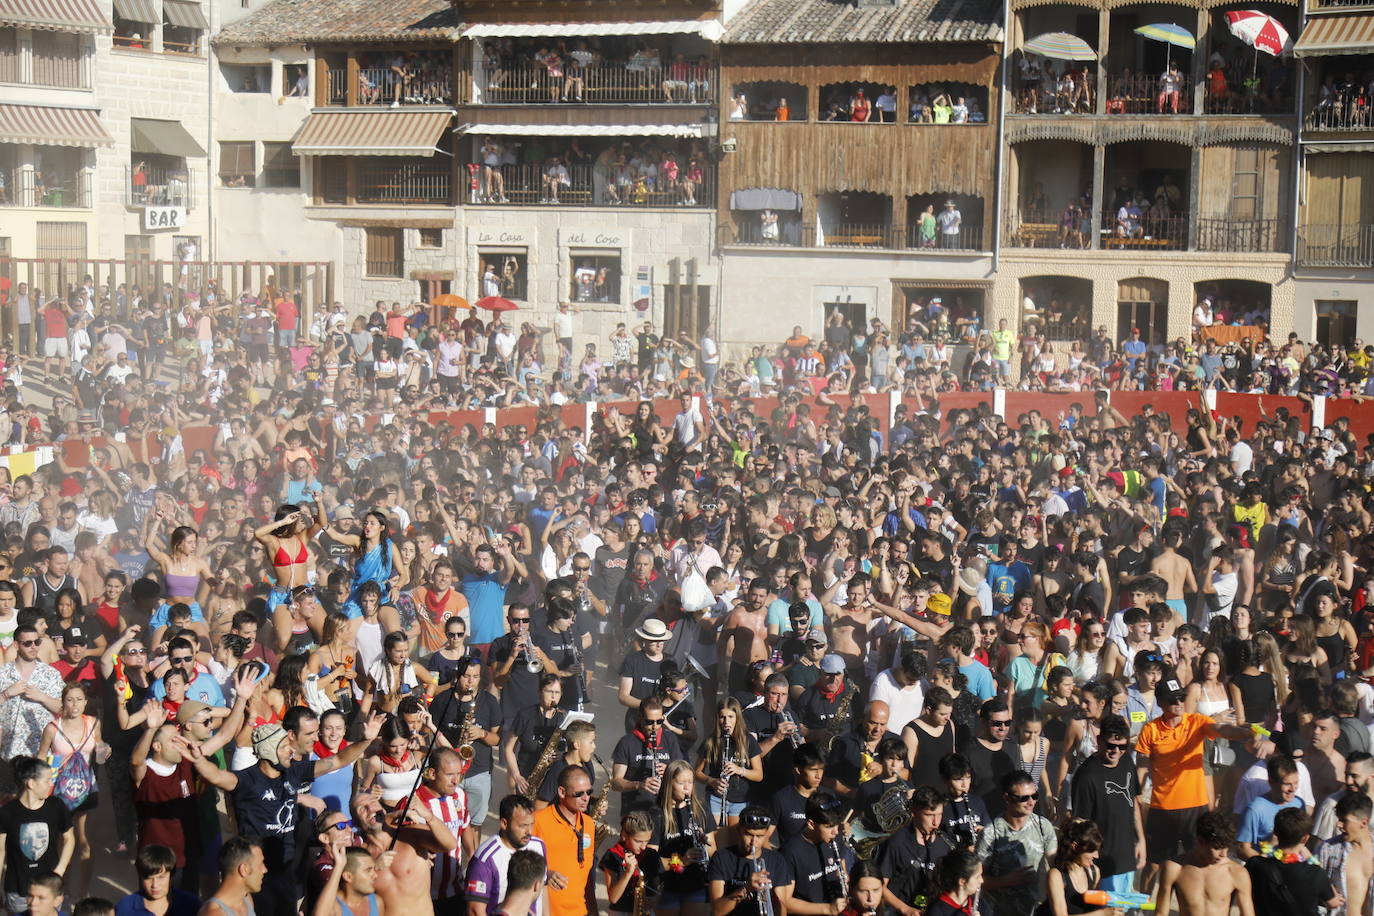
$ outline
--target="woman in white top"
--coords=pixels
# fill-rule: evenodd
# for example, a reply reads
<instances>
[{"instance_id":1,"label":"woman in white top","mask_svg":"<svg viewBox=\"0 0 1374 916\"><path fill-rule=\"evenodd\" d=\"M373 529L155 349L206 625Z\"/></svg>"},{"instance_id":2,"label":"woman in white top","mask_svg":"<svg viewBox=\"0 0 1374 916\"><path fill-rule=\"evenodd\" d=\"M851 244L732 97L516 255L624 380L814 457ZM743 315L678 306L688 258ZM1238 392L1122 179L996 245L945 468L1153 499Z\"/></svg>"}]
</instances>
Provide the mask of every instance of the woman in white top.
<instances>
[{"instance_id":1,"label":"woman in white top","mask_svg":"<svg viewBox=\"0 0 1374 916\"><path fill-rule=\"evenodd\" d=\"M730 109L729 120L748 120L747 98L742 92L733 98Z\"/></svg>"}]
</instances>

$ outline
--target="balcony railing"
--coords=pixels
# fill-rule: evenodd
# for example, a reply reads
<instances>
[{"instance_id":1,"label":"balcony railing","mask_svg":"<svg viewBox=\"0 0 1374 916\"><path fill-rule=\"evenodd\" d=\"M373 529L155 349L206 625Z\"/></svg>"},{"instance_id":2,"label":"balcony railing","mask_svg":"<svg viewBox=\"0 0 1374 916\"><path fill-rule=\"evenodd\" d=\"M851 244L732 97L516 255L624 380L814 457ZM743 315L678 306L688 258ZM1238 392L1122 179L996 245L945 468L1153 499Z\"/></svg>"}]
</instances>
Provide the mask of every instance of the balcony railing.
<instances>
[{"instance_id":1,"label":"balcony railing","mask_svg":"<svg viewBox=\"0 0 1374 916\"><path fill-rule=\"evenodd\" d=\"M136 207L153 206L166 206L183 207L189 210L194 208L194 184L191 171L184 169L149 168L137 170L125 167L125 205Z\"/></svg>"},{"instance_id":2,"label":"balcony railing","mask_svg":"<svg viewBox=\"0 0 1374 916\"><path fill-rule=\"evenodd\" d=\"M344 69L331 68L328 72L328 93L327 104L332 106L337 105L345 105L347 101L347 73Z\"/></svg>"},{"instance_id":3,"label":"balcony railing","mask_svg":"<svg viewBox=\"0 0 1374 916\"><path fill-rule=\"evenodd\" d=\"M390 67L364 68L358 71L357 101L359 105L424 105L451 104L453 99L453 78L451 68L446 65L422 66L400 73Z\"/></svg>"},{"instance_id":4,"label":"balcony railing","mask_svg":"<svg viewBox=\"0 0 1374 916\"><path fill-rule=\"evenodd\" d=\"M1325 104L1319 103L1315 109L1308 112L1304 120L1304 128L1311 131L1367 131L1374 130L1374 118L1369 108L1355 105L1352 100L1341 99Z\"/></svg>"},{"instance_id":5,"label":"balcony railing","mask_svg":"<svg viewBox=\"0 0 1374 916\"><path fill-rule=\"evenodd\" d=\"M1319 224L1299 227L1297 237L1297 256L1300 264L1312 267L1374 267L1374 225L1347 224Z\"/></svg>"},{"instance_id":6,"label":"balcony railing","mask_svg":"<svg viewBox=\"0 0 1374 916\"><path fill-rule=\"evenodd\" d=\"M403 163L385 166L358 166L356 202L368 204L452 204L451 170L446 159L439 163Z\"/></svg>"},{"instance_id":7,"label":"balcony railing","mask_svg":"<svg viewBox=\"0 0 1374 916\"><path fill-rule=\"evenodd\" d=\"M1015 114L1094 114L1095 86L1089 85L1086 89L1078 88L1076 84L1074 91L1060 91L1056 88L1039 82L1033 85L1023 85L1015 98Z\"/></svg>"},{"instance_id":8,"label":"balcony railing","mask_svg":"<svg viewBox=\"0 0 1374 916\"><path fill-rule=\"evenodd\" d=\"M584 68L570 68L565 64L558 76L542 67L487 71L477 79L485 102L492 104L568 103L611 104L655 103L693 104L714 104L716 73L714 67L702 68L691 65L685 78L679 72L675 77L669 67L631 70L624 66L601 65Z\"/></svg>"},{"instance_id":9,"label":"balcony railing","mask_svg":"<svg viewBox=\"0 0 1374 916\"><path fill-rule=\"evenodd\" d=\"M597 174L593 166L577 165L567 168L568 183L556 182L548 178L546 169L533 164L504 166L500 168L501 182L487 176L485 168L478 164L469 164L468 203L492 203L514 205L560 204L577 206L646 207L691 207L708 208L714 205L715 173L713 169L703 170L700 182L688 180L686 166L681 166L677 183L665 180L661 166L658 180L638 182L625 174L605 176Z\"/></svg>"},{"instance_id":10,"label":"balcony railing","mask_svg":"<svg viewBox=\"0 0 1374 916\"><path fill-rule=\"evenodd\" d=\"M1278 94L1266 92L1263 86L1248 80L1248 75L1246 81L1236 81L1224 91L1214 90L1209 86L1205 96L1204 109L1207 115L1245 115L1292 114L1294 110L1292 87L1286 86Z\"/></svg>"},{"instance_id":11,"label":"balcony railing","mask_svg":"<svg viewBox=\"0 0 1374 916\"><path fill-rule=\"evenodd\" d=\"M50 172L40 177L38 173L25 169L14 169L6 192L0 192L0 206L9 206L39 208L91 208L91 196L89 184L83 172L56 173Z\"/></svg>"},{"instance_id":12,"label":"balcony railing","mask_svg":"<svg viewBox=\"0 0 1374 916\"><path fill-rule=\"evenodd\" d=\"M884 223L838 223L822 226L818 238L815 225L802 226L795 223L780 224L777 238L765 238L761 223L753 221L722 225L722 244L767 247L792 247L863 248L923 251L931 253L961 251L978 251L983 249L982 225L963 222L958 233L947 234L937 231L933 244L926 244L921 235L919 226L914 224L905 228Z\"/></svg>"},{"instance_id":13,"label":"balcony railing","mask_svg":"<svg viewBox=\"0 0 1374 916\"><path fill-rule=\"evenodd\" d=\"M1102 224L1103 228L1102 249L1154 250L1186 250L1188 242L1188 220L1184 217L1173 216L1155 218L1143 213L1140 219L1131 221L1131 225L1119 227L1116 211L1104 213Z\"/></svg>"},{"instance_id":14,"label":"balcony railing","mask_svg":"<svg viewBox=\"0 0 1374 916\"><path fill-rule=\"evenodd\" d=\"M1369 6L1374 5L1370 0L1309 0L1309 9L1328 10L1344 10Z\"/></svg>"},{"instance_id":15,"label":"balcony railing","mask_svg":"<svg viewBox=\"0 0 1374 916\"><path fill-rule=\"evenodd\" d=\"M1283 252L1286 247L1286 234L1279 220L1274 219L1241 220L1226 218L1199 218L1197 222L1197 248L1203 251L1245 253Z\"/></svg>"},{"instance_id":16,"label":"balcony railing","mask_svg":"<svg viewBox=\"0 0 1374 916\"><path fill-rule=\"evenodd\" d=\"M1010 247L1025 248L1061 248L1084 249L1090 247L1090 233L1080 231L1082 226L1077 224L1072 228L1063 227L1063 211L1027 210L1020 213L1009 213L1004 230L1004 244Z\"/></svg>"},{"instance_id":17,"label":"balcony railing","mask_svg":"<svg viewBox=\"0 0 1374 916\"><path fill-rule=\"evenodd\" d=\"M1109 78L1110 93L1105 105L1107 114L1190 114L1192 108L1193 84L1190 79L1180 76L1176 95L1164 92L1162 78L1143 74L1116 75Z\"/></svg>"}]
</instances>

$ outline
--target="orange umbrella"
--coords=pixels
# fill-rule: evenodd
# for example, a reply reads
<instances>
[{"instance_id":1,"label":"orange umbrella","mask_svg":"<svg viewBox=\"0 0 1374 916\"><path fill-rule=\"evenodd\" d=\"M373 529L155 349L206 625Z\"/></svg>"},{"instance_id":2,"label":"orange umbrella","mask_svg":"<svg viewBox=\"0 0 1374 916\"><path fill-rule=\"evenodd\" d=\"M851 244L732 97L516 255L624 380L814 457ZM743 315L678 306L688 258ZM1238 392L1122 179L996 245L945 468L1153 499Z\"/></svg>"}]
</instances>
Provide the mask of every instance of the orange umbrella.
<instances>
[{"instance_id":1,"label":"orange umbrella","mask_svg":"<svg viewBox=\"0 0 1374 916\"><path fill-rule=\"evenodd\" d=\"M442 293L433 298L431 305L450 308L460 309L472 309L472 305L464 298L455 294L449 293Z\"/></svg>"}]
</instances>

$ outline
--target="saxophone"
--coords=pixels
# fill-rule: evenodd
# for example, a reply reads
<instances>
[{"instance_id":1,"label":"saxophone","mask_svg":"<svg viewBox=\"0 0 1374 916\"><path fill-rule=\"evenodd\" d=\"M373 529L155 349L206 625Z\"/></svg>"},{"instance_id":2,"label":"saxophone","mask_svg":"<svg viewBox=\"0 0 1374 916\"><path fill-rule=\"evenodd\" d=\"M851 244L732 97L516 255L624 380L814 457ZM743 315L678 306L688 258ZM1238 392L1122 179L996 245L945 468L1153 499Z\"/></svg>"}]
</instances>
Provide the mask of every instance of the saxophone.
<instances>
[{"instance_id":1,"label":"saxophone","mask_svg":"<svg viewBox=\"0 0 1374 916\"><path fill-rule=\"evenodd\" d=\"M537 798L545 775L557 754L562 743L564 730L560 727L555 729L546 742L534 767L527 777L528 785L524 796L532 802Z\"/></svg>"},{"instance_id":2,"label":"saxophone","mask_svg":"<svg viewBox=\"0 0 1374 916\"><path fill-rule=\"evenodd\" d=\"M471 761L475 755L475 749L473 743L467 737L468 732L475 726L475 716L479 698L474 694L469 708L463 719L460 732L461 742L456 751L460 758L466 762Z\"/></svg>"},{"instance_id":3,"label":"saxophone","mask_svg":"<svg viewBox=\"0 0 1374 916\"><path fill-rule=\"evenodd\" d=\"M589 806L589 813L595 823L594 834L594 844L593 852L612 832L611 827L604 821L609 805L610 775L600 757L594 754L593 757L603 777L603 785L600 791Z\"/></svg>"},{"instance_id":4,"label":"saxophone","mask_svg":"<svg viewBox=\"0 0 1374 916\"><path fill-rule=\"evenodd\" d=\"M836 710L832 718L830 734L824 748L827 755L836 738L844 731L848 730L852 716L852 702L857 690L846 684L847 689L837 705Z\"/></svg>"},{"instance_id":5,"label":"saxophone","mask_svg":"<svg viewBox=\"0 0 1374 916\"><path fill-rule=\"evenodd\" d=\"M637 874L634 879L636 883L633 893L632 904L632 916L650 916L652 910L648 904L646 876L640 863L640 857L636 855L636 866Z\"/></svg>"}]
</instances>

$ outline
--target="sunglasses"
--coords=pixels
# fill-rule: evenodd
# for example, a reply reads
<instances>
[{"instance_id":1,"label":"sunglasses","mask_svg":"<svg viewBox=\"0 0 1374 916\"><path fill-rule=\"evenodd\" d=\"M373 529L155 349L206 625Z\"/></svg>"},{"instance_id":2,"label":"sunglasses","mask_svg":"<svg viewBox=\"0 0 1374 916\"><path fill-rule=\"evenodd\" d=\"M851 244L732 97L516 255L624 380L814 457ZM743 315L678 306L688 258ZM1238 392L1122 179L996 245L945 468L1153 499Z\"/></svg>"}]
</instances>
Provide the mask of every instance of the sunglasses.
<instances>
[{"instance_id":1,"label":"sunglasses","mask_svg":"<svg viewBox=\"0 0 1374 916\"><path fill-rule=\"evenodd\" d=\"M192 661L193 656L179 656L177 657L169 657L169 661L174 664L180 664Z\"/></svg>"},{"instance_id":2,"label":"sunglasses","mask_svg":"<svg viewBox=\"0 0 1374 916\"><path fill-rule=\"evenodd\" d=\"M569 797L578 798L585 797L589 797L594 794L594 790L590 789L582 790L583 791L569 793Z\"/></svg>"},{"instance_id":3,"label":"sunglasses","mask_svg":"<svg viewBox=\"0 0 1374 916\"><path fill-rule=\"evenodd\" d=\"M466 636L466 631L448 631L446 634L448 638L461 638Z\"/></svg>"},{"instance_id":4,"label":"sunglasses","mask_svg":"<svg viewBox=\"0 0 1374 916\"><path fill-rule=\"evenodd\" d=\"M123 654L132 655L146 655L148 651L144 648L126 648Z\"/></svg>"},{"instance_id":5,"label":"sunglasses","mask_svg":"<svg viewBox=\"0 0 1374 916\"><path fill-rule=\"evenodd\" d=\"M327 829L339 830L340 831L350 829L354 826L352 819L346 819L330 825Z\"/></svg>"},{"instance_id":6,"label":"sunglasses","mask_svg":"<svg viewBox=\"0 0 1374 916\"><path fill-rule=\"evenodd\" d=\"M1128 743L1107 743L1103 745L1106 752L1111 752L1124 753L1128 747Z\"/></svg>"},{"instance_id":7,"label":"sunglasses","mask_svg":"<svg viewBox=\"0 0 1374 916\"><path fill-rule=\"evenodd\" d=\"M511 617L507 619L513 624L529 623L531 619L530 617Z\"/></svg>"},{"instance_id":8,"label":"sunglasses","mask_svg":"<svg viewBox=\"0 0 1374 916\"><path fill-rule=\"evenodd\" d=\"M661 718L645 720L644 721L645 726L654 727L659 726L663 724L665 720Z\"/></svg>"},{"instance_id":9,"label":"sunglasses","mask_svg":"<svg viewBox=\"0 0 1374 916\"><path fill-rule=\"evenodd\" d=\"M1019 803L1024 803L1030 801L1037 800L1039 796L1038 792L1032 792L1032 793L1021 795L1007 793L1007 797L1011 801Z\"/></svg>"},{"instance_id":10,"label":"sunglasses","mask_svg":"<svg viewBox=\"0 0 1374 916\"><path fill-rule=\"evenodd\" d=\"M41 644L41 640L37 639L29 639L27 640L23 640L17 641L20 646L26 648L39 646Z\"/></svg>"},{"instance_id":11,"label":"sunglasses","mask_svg":"<svg viewBox=\"0 0 1374 916\"><path fill-rule=\"evenodd\" d=\"M752 813L741 817L740 824L746 829L766 829L772 825L771 818L766 814Z\"/></svg>"},{"instance_id":12,"label":"sunglasses","mask_svg":"<svg viewBox=\"0 0 1374 916\"><path fill-rule=\"evenodd\" d=\"M998 728L1009 728L1012 724L1012 720L989 720L989 727Z\"/></svg>"}]
</instances>

